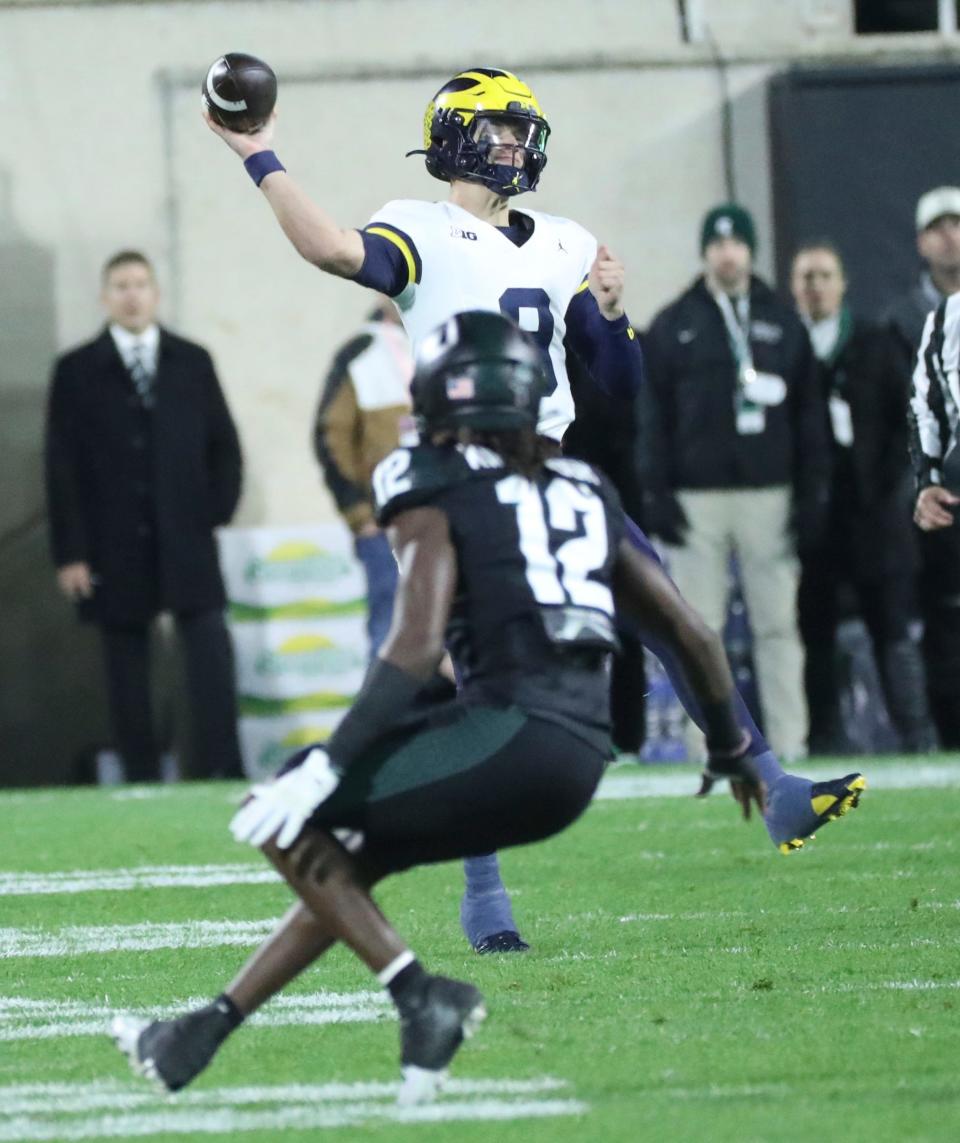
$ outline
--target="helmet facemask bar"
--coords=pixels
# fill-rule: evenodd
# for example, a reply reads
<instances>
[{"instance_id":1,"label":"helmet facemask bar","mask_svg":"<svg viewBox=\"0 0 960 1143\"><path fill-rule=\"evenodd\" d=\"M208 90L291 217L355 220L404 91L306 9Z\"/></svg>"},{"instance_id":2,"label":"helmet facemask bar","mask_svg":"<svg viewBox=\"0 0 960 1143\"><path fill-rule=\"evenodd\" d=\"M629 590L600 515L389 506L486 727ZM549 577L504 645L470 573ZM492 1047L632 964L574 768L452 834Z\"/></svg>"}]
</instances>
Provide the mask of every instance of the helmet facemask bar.
<instances>
[{"instance_id":1,"label":"helmet facemask bar","mask_svg":"<svg viewBox=\"0 0 960 1143\"><path fill-rule=\"evenodd\" d=\"M499 194L507 196L535 190L546 161L545 146L551 129L544 119L531 113L517 112L474 112L470 109L439 108L431 120L431 146L427 151L427 169L433 175L446 181L461 179L480 182Z\"/></svg>"},{"instance_id":2,"label":"helmet facemask bar","mask_svg":"<svg viewBox=\"0 0 960 1143\"><path fill-rule=\"evenodd\" d=\"M472 172L466 176L500 194L518 194L535 190L546 162L546 140L551 131L545 120L529 113L477 112L466 128L461 154L474 160Z\"/></svg>"},{"instance_id":3,"label":"helmet facemask bar","mask_svg":"<svg viewBox=\"0 0 960 1143\"><path fill-rule=\"evenodd\" d=\"M544 120L531 114L499 113L477 113L466 130L466 143L480 159L480 165L473 177L498 192L511 195L535 189L546 160L545 148L550 129Z\"/></svg>"}]
</instances>

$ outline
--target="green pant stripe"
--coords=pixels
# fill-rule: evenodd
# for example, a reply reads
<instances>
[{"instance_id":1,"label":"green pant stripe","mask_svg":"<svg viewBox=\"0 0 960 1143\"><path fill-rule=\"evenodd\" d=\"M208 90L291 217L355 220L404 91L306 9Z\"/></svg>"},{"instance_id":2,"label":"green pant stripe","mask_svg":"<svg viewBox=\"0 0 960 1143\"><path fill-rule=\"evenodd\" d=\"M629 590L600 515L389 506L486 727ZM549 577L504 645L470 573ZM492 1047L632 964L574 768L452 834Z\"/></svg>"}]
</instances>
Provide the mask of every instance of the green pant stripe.
<instances>
[{"instance_id":1,"label":"green pant stripe","mask_svg":"<svg viewBox=\"0 0 960 1143\"><path fill-rule=\"evenodd\" d=\"M429 785L467 771L494 754L513 738L528 721L528 716L517 707L499 708L463 706L454 722L421 731L386 756L373 757L360 763L345 784L353 777L366 788L366 801L378 801Z\"/></svg>"}]
</instances>

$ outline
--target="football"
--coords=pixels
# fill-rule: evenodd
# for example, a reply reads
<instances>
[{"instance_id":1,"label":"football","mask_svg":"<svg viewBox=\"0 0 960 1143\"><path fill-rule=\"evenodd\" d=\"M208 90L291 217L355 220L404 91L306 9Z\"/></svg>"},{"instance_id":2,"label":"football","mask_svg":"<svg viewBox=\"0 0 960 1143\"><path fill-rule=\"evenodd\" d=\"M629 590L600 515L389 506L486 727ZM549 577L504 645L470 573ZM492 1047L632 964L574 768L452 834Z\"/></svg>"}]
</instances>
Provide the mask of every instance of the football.
<instances>
[{"instance_id":1,"label":"football","mask_svg":"<svg viewBox=\"0 0 960 1143\"><path fill-rule=\"evenodd\" d=\"M270 115L276 102L277 88L276 75L267 63L251 55L232 51L220 57L208 69L202 87L202 97L212 119L221 126L235 132L252 133L259 129Z\"/></svg>"}]
</instances>

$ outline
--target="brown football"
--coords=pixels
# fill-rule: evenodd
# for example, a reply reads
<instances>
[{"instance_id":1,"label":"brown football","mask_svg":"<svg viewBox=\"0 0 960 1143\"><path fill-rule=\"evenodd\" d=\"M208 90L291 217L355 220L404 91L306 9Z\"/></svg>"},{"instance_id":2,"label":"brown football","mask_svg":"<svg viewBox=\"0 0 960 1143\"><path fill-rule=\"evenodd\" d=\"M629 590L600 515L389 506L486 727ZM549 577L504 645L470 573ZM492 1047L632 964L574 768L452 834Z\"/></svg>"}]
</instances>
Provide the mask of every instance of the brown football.
<instances>
[{"instance_id":1,"label":"brown football","mask_svg":"<svg viewBox=\"0 0 960 1143\"><path fill-rule=\"evenodd\" d=\"M232 51L216 59L208 70L202 86L202 97L214 121L230 130L243 133L252 133L259 129L270 115L275 105L277 93L277 80L274 72L267 63L251 55Z\"/></svg>"}]
</instances>

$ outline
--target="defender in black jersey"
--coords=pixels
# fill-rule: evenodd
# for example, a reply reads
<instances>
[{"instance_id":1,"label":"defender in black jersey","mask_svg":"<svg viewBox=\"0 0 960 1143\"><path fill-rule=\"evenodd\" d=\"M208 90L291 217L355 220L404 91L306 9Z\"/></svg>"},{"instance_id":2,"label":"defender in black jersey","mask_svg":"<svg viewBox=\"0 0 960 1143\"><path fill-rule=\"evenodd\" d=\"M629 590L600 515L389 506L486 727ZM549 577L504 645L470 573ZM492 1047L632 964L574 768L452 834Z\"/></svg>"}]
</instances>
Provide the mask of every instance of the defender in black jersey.
<instances>
[{"instance_id":1,"label":"defender in black jersey","mask_svg":"<svg viewBox=\"0 0 960 1143\"><path fill-rule=\"evenodd\" d=\"M120 1017L113 1034L135 1068L176 1091L202 1071L230 1031L338 940L350 946L390 991L400 1014L404 1102L433 1096L457 1048L485 1014L483 999L472 985L428 975L371 900L368 889L386 873L538 840L564 829L585 810L601 777L609 746L607 659L615 644L615 605L672 647L706 713L710 778L727 777L747 817L752 802L763 808L764 791L733 704L733 686L721 642L685 604L657 563L638 552L626 537L623 513L610 483L586 464L555 456L555 445L535 435L537 411L546 380L544 360L534 342L502 315L477 311L453 317L422 345L412 393L424 444L395 451L379 465L374 480L380 520L388 528L401 570L394 624L356 702L328 743L296 754L273 782L255 787L231 825L235 837L261 847L300 900L224 993L209 1006L172 1020L148 1023ZM424 703L447 644L463 685L454 700Z\"/></svg>"}]
</instances>

